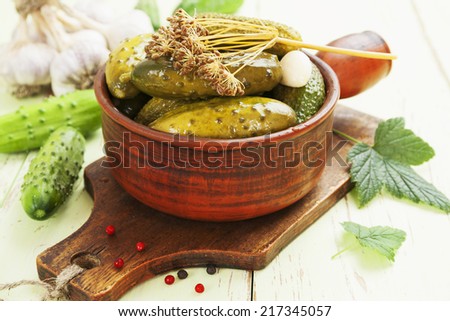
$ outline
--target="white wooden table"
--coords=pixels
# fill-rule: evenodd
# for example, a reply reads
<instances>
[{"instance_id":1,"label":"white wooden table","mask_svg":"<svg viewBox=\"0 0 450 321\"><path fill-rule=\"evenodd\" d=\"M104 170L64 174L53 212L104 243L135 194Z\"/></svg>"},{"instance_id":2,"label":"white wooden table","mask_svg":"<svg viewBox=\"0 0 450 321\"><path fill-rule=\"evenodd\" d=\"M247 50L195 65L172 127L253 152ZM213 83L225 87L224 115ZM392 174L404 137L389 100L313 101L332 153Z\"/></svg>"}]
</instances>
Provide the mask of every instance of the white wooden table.
<instances>
[{"instance_id":1,"label":"white wooden table","mask_svg":"<svg viewBox=\"0 0 450 321\"><path fill-rule=\"evenodd\" d=\"M281 252L265 269L258 271L246 271L221 268L216 275L208 275L204 268L188 268L189 277L170 286L164 284L164 274L145 282L127 293L122 300L416 300L450 300L450 216L426 207L395 199L385 194L377 198L362 210L357 208L354 194L350 193ZM383 36L400 59L394 62L391 74L374 88L356 97L341 101L346 105L381 118L405 116L407 126L435 147L436 155L430 162L416 168L417 172L447 195L450 195L450 178L449 171L450 149L447 141L450 136L450 43L447 38L450 27L450 2L446 0L319 0L312 1L274 0L247 0L240 13L279 21L295 27L309 42L326 43L345 34L367 30L374 30ZM82 178L78 180L73 194L51 219L42 222L30 220L22 209L19 199L23 177L35 152L8 155L0 153L0 284L25 279L37 279L35 259L40 252L65 238L80 227L88 218L93 202L83 187ZM369 226L388 225L407 231L407 239L398 252L393 264L382 257L360 249L347 252L332 261L331 256L344 247L347 241L340 223L348 220ZM12 1L0 1L0 43L6 42L17 20ZM42 291L34 287L23 287L18 289L0 293L0 298L7 300L37 300ZM11 97L4 88L0 88L0 114L11 112L19 106L41 99L37 98L19 101ZM102 156L102 138L99 130L88 142L85 160L85 166ZM177 1L160 1L161 12L164 17L171 12ZM201 281L206 289L203 294L194 293L193 286ZM134 4L110 0L113 6L130 6Z\"/></svg>"}]
</instances>

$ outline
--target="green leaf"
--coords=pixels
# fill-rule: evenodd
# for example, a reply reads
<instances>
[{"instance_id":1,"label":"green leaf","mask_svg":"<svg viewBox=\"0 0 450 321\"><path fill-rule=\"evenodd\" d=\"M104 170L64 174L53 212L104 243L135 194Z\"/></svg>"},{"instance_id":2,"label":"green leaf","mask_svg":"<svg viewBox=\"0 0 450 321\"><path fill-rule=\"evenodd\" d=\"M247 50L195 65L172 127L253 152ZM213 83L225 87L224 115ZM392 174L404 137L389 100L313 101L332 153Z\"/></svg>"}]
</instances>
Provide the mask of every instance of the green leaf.
<instances>
[{"instance_id":1,"label":"green leaf","mask_svg":"<svg viewBox=\"0 0 450 321\"><path fill-rule=\"evenodd\" d=\"M241 6L245 0L217 0L211 1L213 0L182 0L178 7L184 9L188 14L193 15L197 12L197 13L204 12L212 12L230 14L235 13Z\"/></svg>"},{"instance_id":2,"label":"green leaf","mask_svg":"<svg viewBox=\"0 0 450 321\"><path fill-rule=\"evenodd\" d=\"M360 206L363 206L375 197L381 190L383 186L384 174L384 170L382 157L373 149L369 145L362 143L358 143L348 152L348 159L352 162L352 166L350 170L351 176L351 180L355 183Z\"/></svg>"},{"instance_id":3,"label":"green leaf","mask_svg":"<svg viewBox=\"0 0 450 321\"><path fill-rule=\"evenodd\" d=\"M440 209L445 212L450 213L450 201L444 194L439 191L431 184L426 181L416 173L413 169L408 166L392 160L384 160L385 174L385 184L388 191L393 195L399 198L405 197L417 203L421 202Z\"/></svg>"},{"instance_id":4,"label":"green leaf","mask_svg":"<svg viewBox=\"0 0 450 321\"><path fill-rule=\"evenodd\" d=\"M391 261L394 261L396 252L406 238L406 233L401 230L385 226L366 227L352 222L343 222L342 225L345 230L355 236L360 245L374 250L386 257Z\"/></svg>"},{"instance_id":5,"label":"green leaf","mask_svg":"<svg viewBox=\"0 0 450 321\"><path fill-rule=\"evenodd\" d=\"M395 160L408 165L419 165L431 159L435 154L430 145L417 136L410 130L404 128L405 123L403 118L394 118L382 122L379 124L375 134L375 144L373 148L381 155L387 158Z\"/></svg>"},{"instance_id":6,"label":"green leaf","mask_svg":"<svg viewBox=\"0 0 450 321\"><path fill-rule=\"evenodd\" d=\"M421 202L437 208L447 213L450 213L450 200L442 193L412 170L409 165L419 164L431 158L434 154L433 149L420 138L414 135L412 131L404 128L404 118L394 118L380 123L375 133L375 143L373 147L361 142L352 147L348 154L348 159L352 164L350 171L351 179L355 184L360 206L364 206L378 194L384 187L395 197L409 199L417 203Z\"/></svg>"}]
</instances>

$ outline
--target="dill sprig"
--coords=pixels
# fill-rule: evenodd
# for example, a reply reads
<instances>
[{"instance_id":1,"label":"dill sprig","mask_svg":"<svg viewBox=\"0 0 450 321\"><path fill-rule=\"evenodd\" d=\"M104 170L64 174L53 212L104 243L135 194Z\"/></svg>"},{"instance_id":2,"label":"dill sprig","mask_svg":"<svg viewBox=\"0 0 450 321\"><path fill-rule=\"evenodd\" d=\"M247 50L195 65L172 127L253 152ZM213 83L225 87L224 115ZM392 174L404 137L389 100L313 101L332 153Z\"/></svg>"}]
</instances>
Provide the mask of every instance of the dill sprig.
<instances>
[{"instance_id":1,"label":"dill sprig","mask_svg":"<svg viewBox=\"0 0 450 321\"><path fill-rule=\"evenodd\" d=\"M179 8L173 16L168 18L169 23L169 27L161 27L152 37L152 39L146 47L147 58L155 60L164 56L172 58L173 68L183 75L193 72L195 76L205 80L216 90L219 95L226 96L235 96L244 94L244 85L228 69L222 62L224 56L217 50L212 48L205 43L202 37L209 37L209 31L200 23L194 18L189 15L183 10Z\"/></svg>"},{"instance_id":2,"label":"dill sprig","mask_svg":"<svg viewBox=\"0 0 450 321\"><path fill-rule=\"evenodd\" d=\"M157 33L153 34L152 39L146 47L147 58L155 60L161 57L167 57L171 59L174 68L182 75L192 73L197 77L206 80L221 96L231 96L244 95L245 85L234 76L256 58L263 51L272 47L277 43L287 44L295 47L312 49L369 58L382 59L395 59L394 55L387 53L371 52L326 46L322 46L279 37L278 29L272 26L222 18L208 18L192 17L182 9L178 9L173 15L167 19L170 24L166 27L160 27ZM231 73L227 66L243 62L240 68Z\"/></svg>"}]
</instances>

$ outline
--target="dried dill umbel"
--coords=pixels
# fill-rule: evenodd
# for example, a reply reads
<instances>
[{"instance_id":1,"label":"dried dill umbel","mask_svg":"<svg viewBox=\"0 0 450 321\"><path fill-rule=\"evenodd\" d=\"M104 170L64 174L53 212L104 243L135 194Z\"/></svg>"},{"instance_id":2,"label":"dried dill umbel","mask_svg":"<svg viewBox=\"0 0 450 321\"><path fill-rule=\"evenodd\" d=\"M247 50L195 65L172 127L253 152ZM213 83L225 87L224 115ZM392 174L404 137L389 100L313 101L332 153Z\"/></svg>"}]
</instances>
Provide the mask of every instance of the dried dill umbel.
<instances>
[{"instance_id":1,"label":"dried dill umbel","mask_svg":"<svg viewBox=\"0 0 450 321\"><path fill-rule=\"evenodd\" d=\"M217 91L219 95L228 96L244 95L244 86L228 69L222 62L222 54L217 50L207 48L204 44L201 39L209 35L209 31L183 10L179 8L173 16L168 18L169 23L169 27L161 27L158 32L153 35L152 39L146 47L147 59L151 59L155 60L164 56L169 57L172 61L173 68L178 71L181 75L186 75L193 72L195 76L205 80Z\"/></svg>"},{"instance_id":2,"label":"dried dill umbel","mask_svg":"<svg viewBox=\"0 0 450 321\"><path fill-rule=\"evenodd\" d=\"M234 76L239 72L262 52L278 43L286 44L299 48L305 48L376 59L396 59L394 55L386 53L371 52L326 46L322 46L279 37L277 28L272 26L222 18L213 18L209 17L199 18L191 16L179 8L173 15L167 19L170 24L166 27L162 27L152 37L145 49L148 59L156 60L161 57L168 57L172 62L173 67L179 74L184 75L191 73L209 83L212 88L216 90L219 95L226 96L233 96L244 95L245 85ZM232 58L238 58L232 62L243 62L242 66L231 74L226 62Z\"/></svg>"}]
</instances>

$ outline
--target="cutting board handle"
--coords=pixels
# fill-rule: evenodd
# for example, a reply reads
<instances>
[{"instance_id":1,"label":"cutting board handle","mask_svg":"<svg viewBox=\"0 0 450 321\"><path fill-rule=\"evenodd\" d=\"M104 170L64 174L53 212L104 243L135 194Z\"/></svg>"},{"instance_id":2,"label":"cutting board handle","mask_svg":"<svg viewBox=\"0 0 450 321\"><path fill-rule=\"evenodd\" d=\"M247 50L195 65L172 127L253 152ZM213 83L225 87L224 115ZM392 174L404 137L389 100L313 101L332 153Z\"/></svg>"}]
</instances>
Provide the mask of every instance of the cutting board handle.
<instances>
[{"instance_id":1,"label":"cutting board handle","mask_svg":"<svg viewBox=\"0 0 450 321\"><path fill-rule=\"evenodd\" d=\"M384 60L367 58L363 58L326 52L318 52L317 56L327 63L335 72L339 80L341 93L340 96L341 99L354 96L366 90L374 85L389 74L392 64L392 60ZM389 47L385 40L378 34L372 31L366 31L359 33L355 33L347 35L333 41L328 44L330 46L368 51L390 53Z\"/></svg>"}]
</instances>

